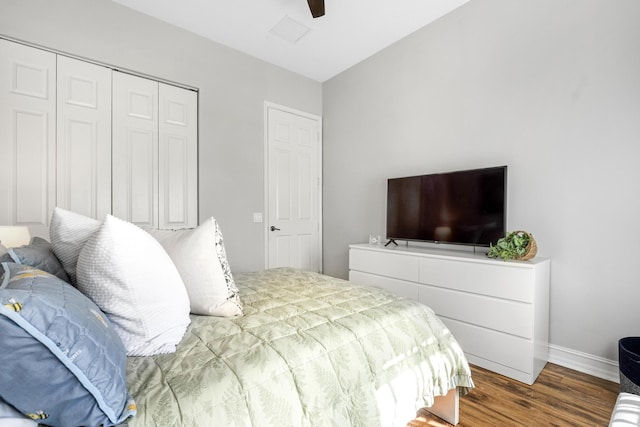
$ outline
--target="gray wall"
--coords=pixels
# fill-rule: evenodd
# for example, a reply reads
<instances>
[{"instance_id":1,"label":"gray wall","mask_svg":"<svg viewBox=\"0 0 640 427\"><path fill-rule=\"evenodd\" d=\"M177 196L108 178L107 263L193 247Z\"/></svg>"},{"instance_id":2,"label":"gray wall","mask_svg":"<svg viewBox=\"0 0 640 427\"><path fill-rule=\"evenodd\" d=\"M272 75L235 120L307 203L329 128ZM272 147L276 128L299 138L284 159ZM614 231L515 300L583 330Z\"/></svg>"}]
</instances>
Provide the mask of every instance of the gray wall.
<instances>
[{"instance_id":1,"label":"gray wall","mask_svg":"<svg viewBox=\"0 0 640 427\"><path fill-rule=\"evenodd\" d=\"M640 30L640 2L633 0L475 0L322 85L104 0L3 0L0 9L0 34L200 88L200 218L216 216L222 225L232 267L236 272L263 268L263 226L251 222L253 211L263 211L263 101L270 101L324 116L324 267L327 274L347 277L349 243L366 241L369 233L385 233L385 185L388 177L506 164L509 168L508 228L533 231L542 255L552 257L551 341L558 346L614 360L618 337L638 334L640 289L634 266L640 259L640 196L637 188L640 182Z\"/></svg>"},{"instance_id":2,"label":"gray wall","mask_svg":"<svg viewBox=\"0 0 640 427\"><path fill-rule=\"evenodd\" d=\"M322 84L271 65L106 0L2 0L0 7L0 34L68 53L199 88L199 212L201 220L215 215L221 225L231 266L236 271L258 270L264 268L264 239L263 224L252 223L252 212L264 211L263 158L263 102L269 101L318 115L322 112Z\"/></svg>"},{"instance_id":3,"label":"gray wall","mask_svg":"<svg viewBox=\"0 0 640 427\"><path fill-rule=\"evenodd\" d=\"M348 274L348 244L367 241L369 233L385 234L386 179L390 177L508 164L508 229L531 230L539 245L539 255L552 258L550 331L552 344L610 360L617 360L617 338L640 333L640 281L636 265L640 260L640 8L638 0L472 0L457 10L323 84L324 156L324 267L327 274L344 277Z\"/></svg>"}]
</instances>

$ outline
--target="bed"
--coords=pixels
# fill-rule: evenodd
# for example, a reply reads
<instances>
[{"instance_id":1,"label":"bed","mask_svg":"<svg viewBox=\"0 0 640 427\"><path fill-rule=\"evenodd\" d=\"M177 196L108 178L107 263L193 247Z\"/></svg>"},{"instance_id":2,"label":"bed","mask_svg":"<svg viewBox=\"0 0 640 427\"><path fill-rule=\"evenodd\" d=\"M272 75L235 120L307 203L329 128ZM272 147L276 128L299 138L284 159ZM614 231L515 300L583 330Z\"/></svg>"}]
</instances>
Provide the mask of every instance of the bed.
<instances>
[{"instance_id":1,"label":"bed","mask_svg":"<svg viewBox=\"0 0 640 427\"><path fill-rule=\"evenodd\" d=\"M51 223L51 243L35 237L30 244L0 255L0 366L0 423L9 419L27 426L27 416L45 425L154 427L179 426L404 426L425 407L455 425L458 420L458 397L474 388L469 366L457 341L428 306L381 290L316 273L289 268L282 268L232 275L225 255L221 231L213 218L194 229L175 231L146 231L108 214L102 222L56 208Z\"/></svg>"},{"instance_id":2,"label":"bed","mask_svg":"<svg viewBox=\"0 0 640 427\"><path fill-rule=\"evenodd\" d=\"M315 273L286 268L235 275L245 309L244 317L229 319L195 316L175 354L127 359L127 374L129 389L137 402L138 414L128 422L130 427L219 425L231 426L404 426L413 418L419 408L432 406L435 398L456 390L464 394L473 386L468 365L458 344L443 324L427 306L382 291Z\"/></svg>"}]
</instances>

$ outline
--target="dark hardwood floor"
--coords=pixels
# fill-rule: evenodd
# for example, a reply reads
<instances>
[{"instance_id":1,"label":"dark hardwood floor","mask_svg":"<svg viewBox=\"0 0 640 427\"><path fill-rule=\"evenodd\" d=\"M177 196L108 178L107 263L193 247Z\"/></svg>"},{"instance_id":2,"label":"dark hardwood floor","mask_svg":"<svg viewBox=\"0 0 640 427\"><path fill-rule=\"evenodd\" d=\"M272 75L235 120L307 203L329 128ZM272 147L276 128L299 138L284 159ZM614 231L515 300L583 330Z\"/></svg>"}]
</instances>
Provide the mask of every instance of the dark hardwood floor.
<instances>
[{"instance_id":1,"label":"dark hardwood floor","mask_svg":"<svg viewBox=\"0 0 640 427\"><path fill-rule=\"evenodd\" d=\"M507 426L575 426L584 427L607 426L619 391L619 385L615 383L552 364L548 363L532 387L525 384L475 366L471 367L476 388L469 394L460 398L460 420L459 427ZM409 423L407 427L443 427L451 425L425 411L420 413L417 418Z\"/></svg>"}]
</instances>

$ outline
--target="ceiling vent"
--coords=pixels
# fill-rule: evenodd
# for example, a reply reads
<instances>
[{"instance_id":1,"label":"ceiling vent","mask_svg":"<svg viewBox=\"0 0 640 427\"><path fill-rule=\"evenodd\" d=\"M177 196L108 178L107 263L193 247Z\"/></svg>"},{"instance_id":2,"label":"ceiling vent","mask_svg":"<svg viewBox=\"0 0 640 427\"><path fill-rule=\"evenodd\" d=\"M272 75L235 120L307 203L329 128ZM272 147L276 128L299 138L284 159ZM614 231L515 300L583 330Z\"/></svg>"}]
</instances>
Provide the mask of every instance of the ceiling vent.
<instances>
[{"instance_id":1,"label":"ceiling vent","mask_svg":"<svg viewBox=\"0 0 640 427\"><path fill-rule=\"evenodd\" d=\"M310 31L310 28L288 16L285 15L268 33L290 43L295 44Z\"/></svg>"}]
</instances>

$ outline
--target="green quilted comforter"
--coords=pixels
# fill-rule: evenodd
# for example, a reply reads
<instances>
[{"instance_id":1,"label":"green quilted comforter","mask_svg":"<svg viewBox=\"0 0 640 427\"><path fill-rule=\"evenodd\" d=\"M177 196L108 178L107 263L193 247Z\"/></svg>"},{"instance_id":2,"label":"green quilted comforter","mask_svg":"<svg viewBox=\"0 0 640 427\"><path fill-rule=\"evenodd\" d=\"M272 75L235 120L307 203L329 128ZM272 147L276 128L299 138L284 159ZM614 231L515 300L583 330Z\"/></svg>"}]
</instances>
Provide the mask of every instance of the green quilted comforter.
<instances>
[{"instance_id":1,"label":"green quilted comforter","mask_svg":"<svg viewBox=\"0 0 640 427\"><path fill-rule=\"evenodd\" d=\"M227 319L192 315L192 321L176 353L151 357L130 357L127 366L128 386L138 405L138 415L129 421L129 427L154 426L278 426L406 426L420 407L431 406L434 397L458 386L463 395L473 386L468 365L458 344L443 324L427 306L373 288L361 286L319 274L285 268L236 275L235 279L245 308L245 317Z\"/></svg>"}]
</instances>

